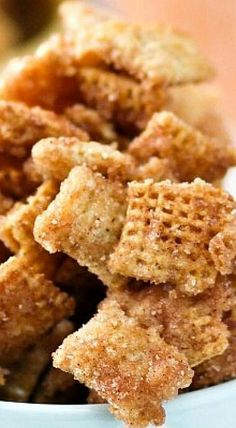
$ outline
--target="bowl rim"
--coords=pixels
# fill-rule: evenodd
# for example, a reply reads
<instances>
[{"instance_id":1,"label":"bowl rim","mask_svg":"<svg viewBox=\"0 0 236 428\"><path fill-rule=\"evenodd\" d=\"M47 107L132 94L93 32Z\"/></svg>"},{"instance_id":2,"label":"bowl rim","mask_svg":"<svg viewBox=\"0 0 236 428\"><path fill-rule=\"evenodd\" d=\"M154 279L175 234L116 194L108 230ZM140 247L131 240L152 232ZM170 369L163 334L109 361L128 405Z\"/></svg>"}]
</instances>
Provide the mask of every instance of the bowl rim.
<instances>
[{"instance_id":1,"label":"bowl rim","mask_svg":"<svg viewBox=\"0 0 236 428\"><path fill-rule=\"evenodd\" d=\"M176 398L165 403L165 407L169 410L174 411L181 411L204 405L223 399L224 400L227 398L226 393L229 395L234 394L236 398L236 379L235 379L217 385L208 387L200 390L188 392L177 397ZM38 412L38 411L50 414L56 413L57 415L64 414L74 414L76 413L85 414L93 410L93 414L100 414L107 411L107 404L49 404L27 403L3 401L0 401L0 410L23 412L27 411L34 412Z\"/></svg>"}]
</instances>

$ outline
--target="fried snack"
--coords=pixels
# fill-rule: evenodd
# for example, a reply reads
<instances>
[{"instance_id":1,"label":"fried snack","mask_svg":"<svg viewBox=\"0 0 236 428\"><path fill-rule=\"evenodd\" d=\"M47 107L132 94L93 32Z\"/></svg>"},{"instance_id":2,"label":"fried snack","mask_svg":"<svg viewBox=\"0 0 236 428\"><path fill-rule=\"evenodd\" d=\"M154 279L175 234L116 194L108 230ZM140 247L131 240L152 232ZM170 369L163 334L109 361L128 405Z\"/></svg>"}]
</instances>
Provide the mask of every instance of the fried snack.
<instances>
[{"instance_id":1,"label":"fried snack","mask_svg":"<svg viewBox=\"0 0 236 428\"><path fill-rule=\"evenodd\" d=\"M188 37L168 27L161 26L152 28L121 22L79 2L65 2L61 8L61 14L64 27L68 34L74 36L75 53L82 63L98 62L98 59L110 66L141 81L145 80L151 85L169 85L199 81L207 79L212 76L212 70L195 45Z\"/></svg>"},{"instance_id":2,"label":"fried snack","mask_svg":"<svg viewBox=\"0 0 236 428\"><path fill-rule=\"evenodd\" d=\"M127 318L116 302L111 302L105 307L80 330L66 338L61 346L53 355L54 366L73 374L76 379L93 389L110 404L112 413L132 427L146 427L148 423L161 424L164 420L164 410L161 405L162 401L169 399L176 395L179 388L187 387L191 381L192 373L184 356L173 347L166 344L160 337L155 329L145 329L141 327L131 318Z\"/></svg>"},{"instance_id":3,"label":"fried snack","mask_svg":"<svg viewBox=\"0 0 236 428\"><path fill-rule=\"evenodd\" d=\"M32 153L33 159L38 170L45 178L52 178L62 182L66 178L73 167L81 165L87 165L93 172L99 172L105 176L114 180L118 180L125 182L132 178L134 173L135 163L131 156L121 152L108 145L104 145L94 142L85 143L76 138L62 138L50 138L42 140L33 147Z\"/></svg>"},{"instance_id":4,"label":"fried snack","mask_svg":"<svg viewBox=\"0 0 236 428\"><path fill-rule=\"evenodd\" d=\"M234 217L235 202L229 194L199 179L195 179L194 183L172 183L167 180L156 184L151 180L147 180L141 183L135 182L130 183L128 195L129 204L127 214L127 219L118 245L111 257L109 266L112 272L157 284L169 282L186 294L195 295L215 285L217 274L217 267L214 262L209 251L209 244L214 237L233 221Z\"/></svg>"},{"instance_id":5,"label":"fried snack","mask_svg":"<svg viewBox=\"0 0 236 428\"><path fill-rule=\"evenodd\" d=\"M1 218L0 229L0 238L8 249L13 253L23 255L27 260L32 269L38 272L44 273L48 278L52 278L57 268L58 262L57 257L49 255L40 245L35 242L33 235L33 228L36 217L46 209L57 193L58 187L56 183L50 180L48 180L41 185L34 196L29 197L26 203L16 203L6 216Z\"/></svg>"},{"instance_id":6,"label":"fried snack","mask_svg":"<svg viewBox=\"0 0 236 428\"><path fill-rule=\"evenodd\" d=\"M6 262L0 266L0 323L1 327L0 332L0 362L2 365L10 363L18 359L22 352L28 347L34 344L40 337L61 320L66 317L72 315L74 308L74 303L73 298L69 297L66 293L62 292L49 280L42 274L37 273L22 255L17 257L12 257Z\"/></svg>"},{"instance_id":7,"label":"fried snack","mask_svg":"<svg viewBox=\"0 0 236 428\"><path fill-rule=\"evenodd\" d=\"M107 266L109 256L118 242L125 216L126 208L126 192L121 183L111 181L105 178L100 173L95 173L85 166L75 167L70 173L68 178L62 183L60 192L44 213L37 217L34 229L34 234L36 241L42 245L48 252L53 253L60 251L75 259L82 266L87 266L90 271L95 274L103 281L105 285L113 285L123 283L125 280L118 275L112 275Z\"/></svg>"},{"instance_id":8,"label":"fried snack","mask_svg":"<svg viewBox=\"0 0 236 428\"><path fill-rule=\"evenodd\" d=\"M230 273L235 273L236 249L236 220L226 227L223 231L218 233L211 241L209 247L209 251L216 267L219 272L223 275L232 274Z\"/></svg>"},{"instance_id":9,"label":"fried snack","mask_svg":"<svg viewBox=\"0 0 236 428\"><path fill-rule=\"evenodd\" d=\"M71 107L68 107L64 112L65 116L76 126L82 129L89 134L91 140L98 141L106 144L109 143L115 142L120 140L120 137L115 130L112 122L109 122L102 117L96 110L89 108L82 104L76 104Z\"/></svg>"},{"instance_id":10,"label":"fried snack","mask_svg":"<svg viewBox=\"0 0 236 428\"><path fill-rule=\"evenodd\" d=\"M113 291L109 292L107 299L116 300L120 305L122 309L128 317L133 317L143 328L155 327L165 342L174 346L186 356L191 367L193 367L208 359L225 351L228 345L228 338L229 334L226 326L222 321L224 314L231 309L234 302L232 291L232 284L230 279L219 278L213 292L208 290L198 296L192 297L187 296L167 284L164 286L154 286L142 284L135 284L124 290Z\"/></svg>"},{"instance_id":11,"label":"fried snack","mask_svg":"<svg viewBox=\"0 0 236 428\"><path fill-rule=\"evenodd\" d=\"M208 85L190 85L184 85L169 87L167 91L167 100L163 110L170 111L194 128L196 128L202 133L211 137L220 139L222 141L229 141L229 136L226 130L224 122L221 116L221 111L219 99L219 95L215 88L211 87Z\"/></svg>"},{"instance_id":12,"label":"fried snack","mask_svg":"<svg viewBox=\"0 0 236 428\"><path fill-rule=\"evenodd\" d=\"M0 99L0 152L9 154L16 157L23 158L29 155L32 147L37 141L43 138L65 136L70 137L74 136L79 138L87 142L89 138L87 133L73 124L64 117L57 115L53 112L45 110L39 107L30 108L21 103L1 101Z\"/></svg>"},{"instance_id":13,"label":"fried snack","mask_svg":"<svg viewBox=\"0 0 236 428\"><path fill-rule=\"evenodd\" d=\"M212 182L223 177L228 168L236 164L236 149L229 144L224 144L219 140L207 137L185 123L170 112L161 112L153 115L144 132L133 141L129 147L129 153L138 159L143 162L152 156L156 156L162 159L167 159L174 174L180 181L192 181L194 178L199 177L207 181Z\"/></svg>"},{"instance_id":14,"label":"fried snack","mask_svg":"<svg viewBox=\"0 0 236 428\"><path fill-rule=\"evenodd\" d=\"M31 106L39 106L46 109L62 112L67 106L76 103L78 100L77 84L70 58L67 44L64 38L59 35L55 35L37 49L34 55L12 60L1 75L0 88L0 98L4 100L13 101L19 101Z\"/></svg>"},{"instance_id":15,"label":"fried snack","mask_svg":"<svg viewBox=\"0 0 236 428\"><path fill-rule=\"evenodd\" d=\"M4 387L0 388L0 399L8 401L27 402L29 399L37 384L39 378L51 360L51 355L62 342L65 337L73 332L74 328L72 323L66 320L63 320L53 328L53 330L46 335L31 349L24 353L19 361L10 367L10 372Z\"/></svg>"},{"instance_id":16,"label":"fried snack","mask_svg":"<svg viewBox=\"0 0 236 428\"><path fill-rule=\"evenodd\" d=\"M145 128L148 121L154 112L158 111L164 104L166 100L165 90L159 87L155 88L149 91L141 84L129 77L120 75L105 69L99 68L85 67L78 70L77 74L80 97L83 102L89 106L96 109L105 119L113 121L118 128L122 131L132 135Z\"/></svg>"},{"instance_id":17,"label":"fried snack","mask_svg":"<svg viewBox=\"0 0 236 428\"><path fill-rule=\"evenodd\" d=\"M216 357L208 360L203 363L195 368L195 373L191 387L191 389L196 389L218 384L218 383L236 378L236 317L235 308L230 314L225 321L230 329L229 346L223 354Z\"/></svg>"}]
</instances>

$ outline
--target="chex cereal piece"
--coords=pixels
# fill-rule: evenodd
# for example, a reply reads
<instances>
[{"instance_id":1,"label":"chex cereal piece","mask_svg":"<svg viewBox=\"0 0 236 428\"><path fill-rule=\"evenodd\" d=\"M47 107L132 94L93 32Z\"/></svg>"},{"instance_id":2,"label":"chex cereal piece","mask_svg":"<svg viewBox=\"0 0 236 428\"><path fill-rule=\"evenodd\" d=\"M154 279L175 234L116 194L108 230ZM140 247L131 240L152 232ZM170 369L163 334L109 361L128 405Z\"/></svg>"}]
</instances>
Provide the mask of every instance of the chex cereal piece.
<instances>
[{"instance_id":1,"label":"chex cereal piece","mask_svg":"<svg viewBox=\"0 0 236 428\"><path fill-rule=\"evenodd\" d=\"M44 213L37 217L34 229L34 234L36 241L40 243L45 249L51 253L60 251L77 260L80 265L87 266L90 271L94 273L107 285L115 285L123 282L123 278L118 275L112 275L109 271L107 265L109 256L118 242L125 217L126 207L126 192L121 183L111 181L103 177L101 174L92 172L87 166L78 166L73 169L66 180L62 183L60 191L55 199Z\"/></svg>"},{"instance_id":2,"label":"chex cereal piece","mask_svg":"<svg viewBox=\"0 0 236 428\"><path fill-rule=\"evenodd\" d=\"M132 179L136 181L142 181L148 178L151 178L156 182L162 181L166 179L170 179L173 181L178 181L174 175L170 165L169 161L165 159L160 159L156 157L151 157L145 162L140 164L139 162L136 163L136 167L134 171Z\"/></svg>"},{"instance_id":3,"label":"chex cereal piece","mask_svg":"<svg viewBox=\"0 0 236 428\"><path fill-rule=\"evenodd\" d=\"M145 80L151 83L157 84L170 85L181 83L193 82L207 79L212 76L212 69L200 53L194 42L189 38L181 33L174 30L167 26L146 27L118 21L118 20L108 16L79 2L67 2L62 5L61 10L62 19L65 29L69 34L73 33L75 40L75 51L78 57L82 57L83 62L94 61L95 54L102 61L124 73L132 76L138 80Z\"/></svg>"},{"instance_id":4,"label":"chex cereal piece","mask_svg":"<svg viewBox=\"0 0 236 428\"><path fill-rule=\"evenodd\" d=\"M217 282L213 292L208 290L197 296L187 296L167 284L158 286L139 284L135 284L124 290L110 291L107 299L116 300L120 305L127 316L134 318L141 326L150 327L155 327L165 342L174 346L186 356L191 366L193 367L210 358L223 353L228 345L229 332L222 320L224 314L231 309L234 302L231 279L223 279Z\"/></svg>"},{"instance_id":5,"label":"chex cereal piece","mask_svg":"<svg viewBox=\"0 0 236 428\"><path fill-rule=\"evenodd\" d=\"M58 185L54 182L50 180L43 183L38 189L35 195L29 197L26 203L17 202L12 208L4 217L1 217L0 230L0 237L6 246L12 253L17 254L24 255L32 269L45 274L49 277L51 277L56 269L57 265L57 259L46 252L39 244L35 242L33 235L33 229L35 220L38 215L46 209L57 193L58 189Z\"/></svg>"},{"instance_id":6,"label":"chex cereal piece","mask_svg":"<svg viewBox=\"0 0 236 428\"><path fill-rule=\"evenodd\" d=\"M88 67L85 67L78 70L78 83L81 100L87 105L96 109L108 120L112 120L123 132L134 133L145 128L148 121L154 112L160 110L166 99L165 90L159 87L153 88L150 92L141 84L129 77L120 75L105 69Z\"/></svg>"},{"instance_id":7,"label":"chex cereal piece","mask_svg":"<svg viewBox=\"0 0 236 428\"><path fill-rule=\"evenodd\" d=\"M40 377L47 367L47 366L51 361L51 355L62 342L65 337L74 331L73 325L70 321L64 320L59 323L48 333L39 340L37 342L34 347L22 354L19 360L12 366L10 368L6 383L4 387L0 389L0 399L9 401L26 402L29 400L33 392Z\"/></svg>"},{"instance_id":8,"label":"chex cereal piece","mask_svg":"<svg viewBox=\"0 0 236 428\"><path fill-rule=\"evenodd\" d=\"M82 104L74 104L74 105L65 109L64 113L67 118L73 123L85 131L89 134L91 140L100 142L105 143L110 143L119 141L120 137L115 130L113 124L102 117L99 112L86 106Z\"/></svg>"},{"instance_id":9,"label":"chex cereal piece","mask_svg":"<svg viewBox=\"0 0 236 428\"><path fill-rule=\"evenodd\" d=\"M234 217L235 202L229 194L199 179L195 179L194 183L172 183L167 180L156 184L151 180L147 180L141 183L135 182L130 183L128 196L129 202L126 224L123 229L120 241L110 261L110 268L112 272L146 281L150 281L157 284L169 282L184 292L195 295L210 287L214 287L217 276L217 269L209 251L210 241L229 224L233 221Z\"/></svg>"},{"instance_id":10,"label":"chex cereal piece","mask_svg":"<svg viewBox=\"0 0 236 428\"><path fill-rule=\"evenodd\" d=\"M181 181L192 181L194 178L199 177L211 182L222 177L229 167L236 164L236 149L228 143L222 144L222 141L205 136L195 129L185 123L170 112L161 112L153 115L144 132L133 141L129 147L129 153L143 161L153 156L168 160L175 176Z\"/></svg>"},{"instance_id":11,"label":"chex cereal piece","mask_svg":"<svg viewBox=\"0 0 236 428\"><path fill-rule=\"evenodd\" d=\"M215 357L206 361L195 368L195 373L191 387L192 389L196 389L218 384L218 383L236 378L236 312L235 314L236 306L234 309L225 320L225 321L229 328L230 334L229 341L229 345L223 354Z\"/></svg>"},{"instance_id":12,"label":"chex cereal piece","mask_svg":"<svg viewBox=\"0 0 236 428\"><path fill-rule=\"evenodd\" d=\"M38 170L44 177L51 178L62 181L67 177L71 169L75 166L86 165L92 170L112 179L116 179L125 182L132 178L132 174L135 167L135 163L133 159L130 155L121 152L110 146L101 144L96 142L83 142L76 138L62 138L49 138L39 141L33 148L32 153L33 159Z\"/></svg>"},{"instance_id":13,"label":"chex cereal piece","mask_svg":"<svg viewBox=\"0 0 236 428\"><path fill-rule=\"evenodd\" d=\"M2 365L7 364L14 360L16 360L27 347L34 344L40 337L61 320L68 316L72 315L74 308L74 303L73 298L69 297L66 293L62 292L49 280L42 274L36 273L29 263L27 259L22 256L12 257L6 262L0 266L0 326L0 361Z\"/></svg>"},{"instance_id":14,"label":"chex cereal piece","mask_svg":"<svg viewBox=\"0 0 236 428\"><path fill-rule=\"evenodd\" d=\"M87 133L62 116L58 115L53 112L45 110L39 107L30 108L21 103L1 101L0 99L0 152L6 153L21 158L23 158L29 154L32 147L38 140L47 137L54 137L65 136L70 137L74 136L79 138L87 142L89 138Z\"/></svg>"},{"instance_id":15,"label":"chex cereal piece","mask_svg":"<svg viewBox=\"0 0 236 428\"><path fill-rule=\"evenodd\" d=\"M54 366L73 374L75 378L89 387L96 390L99 395L109 403L112 413L132 427L146 427L149 423L162 424L164 419L164 411L162 407L162 401L174 397L177 393L179 388L187 387L191 381L192 374L185 357L173 347L165 343L159 336L156 330L142 328L131 318L127 318L116 302L111 302L105 307L81 329L67 338L53 356Z\"/></svg>"}]
</instances>

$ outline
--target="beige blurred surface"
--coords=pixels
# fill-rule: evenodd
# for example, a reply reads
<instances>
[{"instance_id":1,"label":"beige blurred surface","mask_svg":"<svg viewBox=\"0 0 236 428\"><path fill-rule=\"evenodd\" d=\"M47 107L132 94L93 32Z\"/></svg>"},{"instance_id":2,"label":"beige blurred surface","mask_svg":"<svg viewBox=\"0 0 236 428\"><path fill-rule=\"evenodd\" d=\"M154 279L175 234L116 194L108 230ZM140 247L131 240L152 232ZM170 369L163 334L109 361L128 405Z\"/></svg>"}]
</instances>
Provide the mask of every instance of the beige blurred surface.
<instances>
[{"instance_id":1,"label":"beige blurred surface","mask_svg":"<svg viewBox=\"0 0 236 428\"><path fill-rule=\"evenodd\" d=\"M223 106L227 115L231 121L236 121L236 0L103 0L95 2L107 7L114 9L132 21L148 23L165 22L189 33L197 40L200 45L202 50L210 57L211 61L216 67L218 75L216 81L220 88Z\"/></svg>"}]
</instances>

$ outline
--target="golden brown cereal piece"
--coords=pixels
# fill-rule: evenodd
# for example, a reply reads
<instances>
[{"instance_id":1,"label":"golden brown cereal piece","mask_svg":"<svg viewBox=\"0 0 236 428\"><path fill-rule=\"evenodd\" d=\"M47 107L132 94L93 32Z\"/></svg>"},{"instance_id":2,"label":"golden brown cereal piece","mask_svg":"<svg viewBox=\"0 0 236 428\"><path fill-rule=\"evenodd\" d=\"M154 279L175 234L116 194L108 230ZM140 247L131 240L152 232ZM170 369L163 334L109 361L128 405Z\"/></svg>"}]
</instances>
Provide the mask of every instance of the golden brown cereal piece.
<instances>
[{"instance_id":1,"label":"golden brown cereal piece","mask_svg":"<svg viewBox=\"0 0 236 428\"><path fill-rule=\"evenodd\" d=\"M223 354L209 360L200 365L195 368L195 373L191 387L193 389L203 388L208 386L217 384L221 382L236 378L236 324L235 309L225 320L230 330L229 345L225 352Z\"/></svg>"},{"instance_id":2,"label":"golden brown cereal piece","mask_svg":"<svg viewBox=\"0 0 236 428\"><path fill-rule=\"evenodd\" d=\"M57 323L65 317L72 315L74 308L74 303L73 299L63 292L56 288L50 280L47 280L43 274L36 273L35 271L24 257L20 256L16 257L12 257L6 262L0 266L0 298L0 360L1 364L9 363L17 359L28 346L32 345L44 334Z\"/></svg>"},{"instance_id":3,"label":"golden brown cereal piece","mask_svg":"<svg viewBox=\"0 0 236 428\"><path fill-rule=\"evenodd\" d=\"M76 104L71 107L68 107L64 112L65 116L73 123L85 131L89 134L91 140L98 141L104 143L110 143L114 142L119 141L120 137L115 130L113 124L107 121L101 116L99 112L93 109L89 108L82 104Z\"/></svg>"},{"instance_id":4,"label":"golden brown cereal piece","mask_svg":"<svg viewBox=\"0 0 236 428\"><path fill-rule=\"evenodd\" d=\"M145 329L141 327L131 318L127 318L116 302L110 302L91 320L81 329L67 338L53 356L54 366L73 374L75 378L97 392L103 399L107 400L114 415L126 422L129 426L138 427L146 427L149 423L160 424L164 421L164 410L161 405L162 401L169 399L176 395L179 388L187 387L191 381L192 373L184 356L173 347L165 343L160 337L155 329Z\"/></svg>"},{"instance_id":5,"label":"golden brown cereal piece","mask_svg":"<svg viewBox=\"0 0 236 428\"><path fill-rule=\"evenodd\" d=\"M219 272L223 275L232 274L230 273L235 273L236 249L236 220L229 225L225 227L225 229L217 234L211 241L209 247L209 251L216 267Z\"/></svg>"},{"instance_id":6,"label":"golden brown cereal piece","mask_svg":"<svg viewBox=\"0 0 236 428\"><path fill-rule=\"evenodd\" d=\"M132 175L135 165L133 158L129 154L122 153L110 146L94 142L85 143L76 138L62 138L50 138L42 140L33 147L32 153L33 159L38 170L45 178L52 178L62 182L66 178L73 167L81 165L86 165L95 172L99 172L104 175L112 179L117 179L125 182L132 178Z\"/></svg>"},{"instance_id":7,"label":"golden brown cereal piece","mask_svg":"<svg viewBox=\"0 0 236 428\"><path fill-rule=\"evenodd\" d=\"M69 177L61 184L61 189L56 198L49 206L47 210L36 219L34 230L35 239L50 253L61 251L73 258L82 266L87 266L90 271L95 274L107 285L123 283L123 279L118 275L112 275L109 271L107 265L109 256L118 242L125 216L126 208L126 192L123 186L118 182L113 182L103 177L101 174L92 172L89 168L83 166L76 167L70 172Z\"/></svg>"},{"instance_id":8,"label":"golden brown cereal piece","mask_svg":"<svg viewBox=\"0 0 236 428\"><path fill-rule=\"evenodd\" d=\"M158 331L160 335L167 343L177 347L187 358L192 367L214 356L222 353L228 345L228 331L226 325L222 322L222 318L225 312L230 310L234 301L232 293L231 282L229 279L220 279L217 283L214 289L214 294L211 289L204 292L204 293L194 297L187 296L178 291L167 284L163 286L155 286L140 284L134 284L125 290L111 291L108 295L108 299L115 299L120 305L127 316L135 318L140 325L144 327L155 327Z\"/></svg>"},{"instance_id":9,"label":"golden brown cereal piece","mask_svg":"<svg viewBox=\"0 0 236 428\"><path fill-rule=\"evenodd\" d=\"M53 330L46 335L31 349L23 353L19 361L9 367L10 371L7 381L4 387L0 388L0 397L2 400L24 402L28 401L37 383L40 376L47 366L51 361L51 354L62 342L65 337L73 332L74 328L72 323L66 320L63 320L53 328Z\"/></svg>"},{"instance_id":10,"label":"golden brown cereal piece","mask_svg":"<svg viewBox=\"0 0 236 428\"><path fill-rule=\"evenodd\" d=\"M126 223L123 229L120 241L110 260L110 268L112 272L146 281L150 281L156 284L169 282L173 284L183 292L194 295L210 287L214 287L217 275L217 269L209 251L209 244L214 237L233 221L234 216L235 202L229 194L199 179L195 179L194 183L172 183L167 180L156 184L151 180L147 180L141 183L132 182L129 187L129 203Z\"/></svg>"},{"instance_id":11,"label":"golden brown cereal piece","mask_svg":"<svg viewBox=\"0 0 236 428\"><path fill-rule=\"evenodd\" d=\"M96 54L104 62L118 70L134 77L139 80L145 80L152 84L165 85L171 85L181 83L193 82L207 79L212 76L212 69L202 56L192 40L186 36L168 27L161 26L152 28L143 26L135 25L119 21L85 5L80 2L68 2L63 4L61 11L62 18L65 30L74 35L75 43L75 52L79 58L84 55L84 62L89 62Z\"/></svg>"},{"instance_id":12,"label":"golden brown cereal piece","mask_svg":"<svg viewBox=\"0 0 236 428\"><path fill-rule=\"evenodd\" d=\"M85 67L78 70L78 83L81 100L89 106L96 109L105 119L113 121L121 131L133 134L139 130L143 130L154 112L158 111L163 105L166 99L165 91L161 88L153 88L149 90L141 84L128 77L103 69Z\"/></svg>"},{"instance_id":13,"label":"golden brown cereal piece","mask_svg":"<svg viewBox=\"0 0 236 428\"><path fill-rule=\"evenodd\" d=\"M148 124L144 132L133 141L129 147L129 153L138 159L144 161L153 156L168 160L175 176L181 181L191 181L198 176L208 181L213 181L222 177L230 166L236 165L236 151L234 147L228 144L224 144L219 140L207 137L194 129L179 119L173 114L169 112L154 113L154 115Z\"/></svg>"},{"instance_id":14,"label":"golden brown cereal piece","mask_svg":"<svg viewBox=\"0 0 236 428\"><path fill-rule=\"evenodd\" d=\"M224 122L221 116L221 109L219 99L219 95L215 88L211 87L208 85L193 85L182 85L169 87L166 94L167 100L163 109L172 112L181 119L204 134L209 136L218 138L222 141L228 141L229 137L225 128Z\"/></svg>"},{"instance_id":15,"label":"golden brown cereal piece","mask_svg":"<svg viewBox=\"0 0 236 428\"><path fill-rule=\"evenodd\" d=\"M40 106L46 109L58 111L63 111L65 107L78 101L78 94L76 90L76 82L71 61L68 55L68 49L66 41L61 36L57 35L52 37L38 48L34 55L16 59L10 62L1 76L0 87L0 98L6 100L23 102L30 106Z\"/></svg>"},{"instance_id":16,"label":"golden brown cereal piece","mask_svg":"<svg viewBox=\"0 0 236 428\"><path fill-rule=\"evenodd\" d=\"M70 137L75 136L85 141L89 139L88 134L84 131L74 125L68 120L62 116L57 115L53 112L45 110L39 107L30 108L21 103L1 101L0 99L0 152L6 153L19 158L25 158L30 152L33 145L42 138L65 136Z\"/></svg>"},{"instance_id":17,"label":"golden brown cereal piece","mask_svg":"<svg viewBox=\"0 0 236 428\"><path fill-rule=\"evenodd\" d=\"M29 264L35 271L43 273L51 278L57 267L57 257L52 256L45 251L40 245L35 242L33 235L33 228L36 217L46 209L57 193L58 187L56 183L50 180L48 180L41 185L34 196L29 197L26 203L16 203L6 216L1 218L0 231L0 237L7 248L9 248L12 253L22 255L27 259Z\"/></svg>"}]
</instances>

